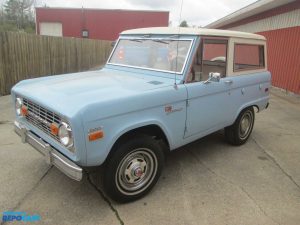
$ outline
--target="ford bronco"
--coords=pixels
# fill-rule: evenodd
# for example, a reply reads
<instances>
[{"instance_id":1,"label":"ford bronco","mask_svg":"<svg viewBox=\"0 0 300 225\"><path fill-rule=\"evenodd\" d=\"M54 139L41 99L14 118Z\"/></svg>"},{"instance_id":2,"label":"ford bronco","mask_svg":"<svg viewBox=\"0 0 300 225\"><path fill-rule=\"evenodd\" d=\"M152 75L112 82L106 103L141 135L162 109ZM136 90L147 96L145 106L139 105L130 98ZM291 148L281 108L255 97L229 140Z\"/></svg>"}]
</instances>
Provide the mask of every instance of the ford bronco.
<instances>
[{"instance_id":1,"label":"ford bronco","mask_svg":"<svg viewBox=\"0 0 300 225\"><path fill-rule=\"evenodd\" d=\"M260 111L268 107L271 75L267 68L266 39L260 35L240 32L208 29L172 28L147 28L130 30L122 32L106 64L102 70L38 78L21 81L13 87L12 92L16 115L15 130L21 137L23 142L30 144L44 156L48 164L53 165L70 177L81 181L85 168L103 165L103 182L106 192L115 200L125 202L134 200L143 196L155 185L161 173L166 153L224 128L226 141L234 145L242 145L248 140L253 128L255 115L254 108Z\"/></svg>"}]
</instances>

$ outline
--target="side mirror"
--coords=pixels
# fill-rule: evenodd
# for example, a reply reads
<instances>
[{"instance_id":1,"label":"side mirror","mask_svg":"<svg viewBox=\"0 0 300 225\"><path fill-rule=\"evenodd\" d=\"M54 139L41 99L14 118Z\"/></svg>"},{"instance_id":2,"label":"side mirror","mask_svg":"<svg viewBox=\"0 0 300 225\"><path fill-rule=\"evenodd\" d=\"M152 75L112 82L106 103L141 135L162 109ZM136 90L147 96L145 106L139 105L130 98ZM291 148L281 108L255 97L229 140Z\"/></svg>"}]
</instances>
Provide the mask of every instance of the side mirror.
<instances>
[{"instance_id":1,"label":"side mirror","mask_svg":"<svg viewBox=\"0 0 300 225\"><path fill-rule=\"evenodd\" d=\"M221 78L221 74L217 72L211 72L210 71L208 80L204 81L204 84L207 84L211 82L219 82Z\"/></svg>"}]
</instances>

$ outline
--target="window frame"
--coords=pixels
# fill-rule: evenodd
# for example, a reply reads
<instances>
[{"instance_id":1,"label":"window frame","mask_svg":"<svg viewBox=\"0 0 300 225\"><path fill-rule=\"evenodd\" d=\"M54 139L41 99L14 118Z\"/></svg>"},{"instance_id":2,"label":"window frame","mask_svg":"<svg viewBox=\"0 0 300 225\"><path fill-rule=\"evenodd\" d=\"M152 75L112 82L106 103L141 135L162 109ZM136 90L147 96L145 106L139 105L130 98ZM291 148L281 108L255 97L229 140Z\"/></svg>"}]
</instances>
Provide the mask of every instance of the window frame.
<instances>
[{"instance_id":1,"label":"window frame","mask_svg":"<svg viewBox=\"0 0 300 225\"><path fill-rule=\"evenodd\" d=\"M233 48L233 57L232 61L233 65L232 64L233 72L237 72L250 71L257 70L266 69L265 50L265 45L263 44L245 43L243 43L235 42ZM257 67L250 67L246 68L238 69L235 68L235 64L236 48L237 45L250 46L258 46L258 48L262 47L263 51L262 55L263 57L263 65L262 67L258 65ZM258 56L259 58L260 56L260 51ZM260 62L260 57L259 60Z\"/></svg>"},{"instance_id":2,"label":"window frame","mask_svg":"<svg viewBox=\"0 0 300 225\"><path fill-rule=\"evenodd\" d=\"M188 84L205 82L203 81L188 82L189 71L190 71L193 65L194 60L199 49L200 47L201 55L201 69L203 69L203 56L204 44L205 40L209 40L216 41L224 42L225 45L226 43L226 54L225 71L225 75L222 77L220 78L225 78L229 76L228 65L229 65L230 49L230 39L229 37L217 36L199 36L199 40L195 43L195 49L197 49L193 52L192 53L190 58L190 62L185 75L184 82L184 83ZM224 44L222 43L216 43L219 44Z\"/></svg>"},{"instance_id":3,"label":"window frame","mask_svg":"<svg viewBox=\"0 0 300 225\"><path fill-rule=\"evenodd\" d=\"M260 39L242 38L234 37L230 37L229 40L229 48L228 66L227 77L231 77L245 75L255 73L263 72L267 71L268 67L267 50L266 40ZM234 71L233 69L234 61L233 63L234 55L234 44L246 44L263 45L264 47L264 56L265 68L261 69L250 70L238 71Z\"/></svg>"},{"instance_id":4,"label":"window frame","mask_svg":"<svg viewBox=\"0 0 300 225\"><path fill-rule=\"evenodd\" d=\"M127 36L123 37L121 36L118 40L111 52L111 53L106 63L108 65L119 66L129 68L133 68L151 71L162 72L170 74L183 75L190 57L191 57L192 51L191 51L194 45L194 43L195 39L191 38L187 38L183 37L184 38L178 37L180 38L159 37L151 37L151 38L140 36ZM158 40L165 41L163 40L169 41L167 40L178 41L190 41L190 45L186 56L185 61L180 72L173 71L165 70L149 68L145 67L134 66L123 64L111 63L110 61L118 45L121 40L144 40L142 39L149 40Z\"/></svg>"},{"instance_id":5,"label":"window frame","mask_svg":"<svg viewBox=\"0 0 300 225\"><path fill-rule=\"evenodd\" d=\"M228 56L229 42L228 38L221 38L215 37L211 36L213 37L205 37L203 38L202 47L201 52L202 50L201 55L202 58L201 63L202 64L201 66L203 70L203 64L204 45L206 40L213 41L219 41L219 43L215 43L211 42L213 43L208 42L208 44L224 44L226 45L225 60L226 58L225 63L225 75L220 78L228 77L227 76L228 60ZM223 42L225 43L222 43Z\"/></svg>"}]
</instances>

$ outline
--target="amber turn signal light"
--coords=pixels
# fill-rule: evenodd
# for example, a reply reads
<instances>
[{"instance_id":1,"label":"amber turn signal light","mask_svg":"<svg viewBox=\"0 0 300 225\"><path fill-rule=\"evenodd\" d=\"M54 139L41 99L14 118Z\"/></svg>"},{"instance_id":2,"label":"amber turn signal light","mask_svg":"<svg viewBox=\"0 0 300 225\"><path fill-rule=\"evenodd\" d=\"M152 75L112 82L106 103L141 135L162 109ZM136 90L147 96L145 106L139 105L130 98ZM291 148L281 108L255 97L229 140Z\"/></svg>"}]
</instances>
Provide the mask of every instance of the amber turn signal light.
<instances>
[{"instance_id":1,"label":"amber turn signal light","mask_svg":"<svg viewBox=\"0 0 300 225\"><path fill-rule=\"evenodd\" d=\"M23 105L21 108L21 115L26 116L28 114L28 110L26 106Z\"/></svg>"},{"instance_id":2,"label":"amber turn signal light","mask_svg":"<svg viewBox=\"0 0 300 225\"><path fill-rule=\"evenodd\" d=\"M50 125L50 127L51 133L56 136L58 135L59 129L57 125L53 123Z\"/></svg>"},{"instance_id":3,"label":"amber turn signal light","mask_svg":"<svg viewBox=\"0 0 300 225\"><path fill-rule=\"evenodd\" d=\"M104 137L104 132L101 130L97 130L99 131L96 131L89 133L88 137L89 135L89 141L94 141L98 139L100 139Z\"/></svg>"}]
</instances>

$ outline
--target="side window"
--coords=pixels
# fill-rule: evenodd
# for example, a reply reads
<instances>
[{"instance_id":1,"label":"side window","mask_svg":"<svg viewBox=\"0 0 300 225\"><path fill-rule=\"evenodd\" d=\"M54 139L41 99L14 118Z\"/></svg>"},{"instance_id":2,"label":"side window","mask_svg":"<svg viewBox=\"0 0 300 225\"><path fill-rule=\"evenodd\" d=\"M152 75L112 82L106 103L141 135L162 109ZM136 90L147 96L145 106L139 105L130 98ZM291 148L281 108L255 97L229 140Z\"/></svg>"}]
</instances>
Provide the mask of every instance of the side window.
<instances>
[{"instance_id":1,"label":"side window","mask_svg":"<svg viewBox=\"0 0 300 225\"><path fill-rule=\"evenodd\" d=\"M203 49L203 60L202 65L203 63L203 77L206 81L207 80L210 72L217 72L221 74L221 78L226 76L226 66L227 58L226 60L227 50L227 40L204 40Z\"/></svg>"},{"instance_id":2,"label":"side window","mask_svg":"<svg viewBox=\"0 0 300 225\"><path fill-rule=\"evenodd\" d=\"M191 67L190 72L188 76L187 82L191 82L204 81L208 79L210 72L216 72L220 73L222 77L226 77L227 49L227 40L215 39L203 39L194 57L192 66Z\"/></svg>"},{"instance_id":3,"label":"side window","mask_svg":"<svg viewBox=\"0 0 300 225\"><path fill-rule=\"evenodd\" d=\"M264 46L262 45L241 44L240 44L235 44L234 51L234 71L240 71L249 70L260 69L265 68L264 55Z\"/></svg>"}]
</instances>

